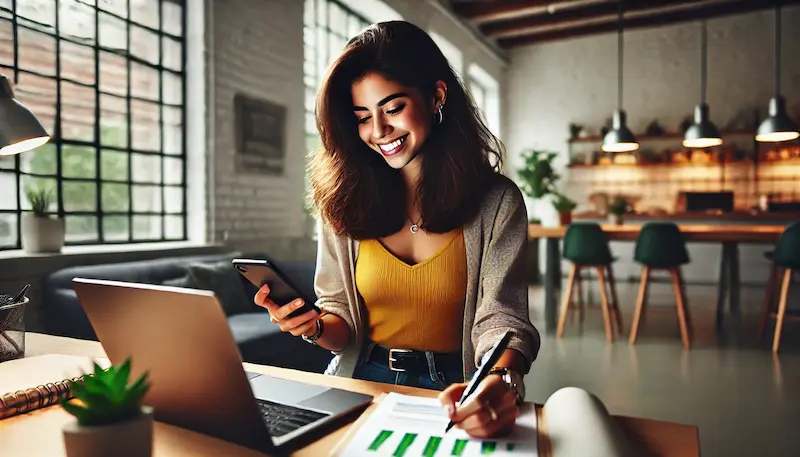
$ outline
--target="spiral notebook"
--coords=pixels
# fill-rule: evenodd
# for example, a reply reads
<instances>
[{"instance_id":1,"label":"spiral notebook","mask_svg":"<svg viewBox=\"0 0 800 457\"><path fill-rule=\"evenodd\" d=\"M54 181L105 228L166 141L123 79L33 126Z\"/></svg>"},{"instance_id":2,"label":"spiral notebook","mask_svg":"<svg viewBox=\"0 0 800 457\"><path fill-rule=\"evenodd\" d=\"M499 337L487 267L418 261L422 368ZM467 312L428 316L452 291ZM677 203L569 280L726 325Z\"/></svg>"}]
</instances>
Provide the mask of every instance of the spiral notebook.
<instances>
[{"instance_id":1,"label":"spiral notebook","mask_svg":"<svg viewBox=\"0 0 800 457\"><path fill-rule=\"evenodd\" d=\"M40 356L7 361L0 364L0 420L57 404L63 399L70 399L74 397L70 385L70 381L81 381L85 372L90 374L93 370L92 362L89 358L60 355L44 355ZM96 363L106 369L110 363L105 359L100 359Z\"/></svg>"}]
</instances>

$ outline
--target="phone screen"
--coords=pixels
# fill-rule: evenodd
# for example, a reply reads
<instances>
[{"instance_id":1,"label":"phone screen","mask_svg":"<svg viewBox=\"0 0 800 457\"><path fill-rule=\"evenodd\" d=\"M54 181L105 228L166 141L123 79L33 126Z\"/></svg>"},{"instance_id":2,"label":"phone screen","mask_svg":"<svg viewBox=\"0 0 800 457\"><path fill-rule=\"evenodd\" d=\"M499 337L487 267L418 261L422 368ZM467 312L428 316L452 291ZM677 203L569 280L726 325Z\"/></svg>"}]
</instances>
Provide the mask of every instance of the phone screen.
<instances>
[{"instance_id":1,"label":"phone screen","mask_svg":"<svg viewBox=\"0 0 800 457\"><path fill-rule=\"evenodd\" d=\"M235 268L252 284L260 289L264 284L268 285L270 289L269 298L278 305L282 306L298 298L302 298L306 304L289 316L295 316L317 308L308 298L303 296L299 290L291 284L289 280L272 265L267 261L263 260L241 259L234 259L232 263Z\"/></svg>"}]
</instances>

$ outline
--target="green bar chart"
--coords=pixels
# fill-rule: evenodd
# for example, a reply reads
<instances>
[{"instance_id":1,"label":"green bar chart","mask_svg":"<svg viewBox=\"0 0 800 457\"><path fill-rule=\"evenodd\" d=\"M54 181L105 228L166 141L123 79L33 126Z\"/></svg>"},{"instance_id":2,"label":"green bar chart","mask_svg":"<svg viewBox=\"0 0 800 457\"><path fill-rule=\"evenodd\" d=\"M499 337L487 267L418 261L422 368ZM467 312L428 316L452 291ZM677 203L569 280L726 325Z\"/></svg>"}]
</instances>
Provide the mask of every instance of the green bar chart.
<instances>
[{"instance_id":1,"label":"green bar chart","mask_svg":"<svg viewBox=\"0 0 800 457\"><path fill-rule=\"evenodd\" d=\"M495 442L491 442L485 441L481 443L481 454L484 455L490 455L494 453L497 447L497 443Z\"/></svg>"},{"instance_id":2,"label":"green bar chart","mask_svg":"<svg viewBox=\"0 0 800 457\"><path fill-rule=\"evenodd\" d=\"M378 451L380 447L393 433L393 431L382 430L367 449L370 451Z\"/></svg>"},{"instance_id":3,"label":"green bar chart","mask_svg":"<svg viewBox=\"0 0 800 457\"><path fill-rule=\"evenodd\" d=\"M461 457L463 454L465 450L468 443L468 440L456 440L453 447L451 455L455 457Z\"/></svg>"},{"instance_id":4,"label":"green bar chart","mask_svg":"<svg viewBox=\"0 0 800 457\"><path fill-rule=\"evenodd\" d=\"M423 449L420 444L410 451L419 434L414 433L407 433L399 432L393 442L398 444L386 444L395 433L391 430L381 430L370 443L366 450L377 456L389 455L393 448L392 457L446 457L449 444L443 448L443 438L438 436L428 436ZM494 441L483 441L464 439L456 439L453 443L449 456L454 457L485 456L491 455L502 456L515 451L515 443L498 443ZM395 441L402 435L399 442Z\"/></svg>"},{"instance_id":5,"label":"green bar chart","mask_svg":"<svg viewBox=\"0 0 800 457\"><path fill-rule=\"evenodd\" d=\"M406 433L395 451L392 455L394 457L403 457L408 449L413 443L418 434Z\"/></svg>"},{"instance_id":6,"label":"green bar chart","mask_svg":"<svg viewBox=\"0 0 800 457\"><path fill-rule=\"evenodd\" d=\"M435 456L441 442L443 438L433 436L429 438L422 455L424 457L433 457Z\"/></svg>"}]
</instances>

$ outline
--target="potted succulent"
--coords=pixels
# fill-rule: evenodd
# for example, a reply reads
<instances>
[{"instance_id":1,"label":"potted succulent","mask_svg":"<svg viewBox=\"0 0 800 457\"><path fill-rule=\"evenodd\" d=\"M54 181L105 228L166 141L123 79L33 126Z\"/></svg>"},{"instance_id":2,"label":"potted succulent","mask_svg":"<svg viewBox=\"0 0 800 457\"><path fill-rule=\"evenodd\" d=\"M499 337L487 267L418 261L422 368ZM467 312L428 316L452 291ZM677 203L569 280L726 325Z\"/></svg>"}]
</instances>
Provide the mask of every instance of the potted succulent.
<instances>
[{"instance_id":1,"label":"potted succulent","mask_svg":"<svg viewBox=\"0 0 800 457\"><path fill-rule=\"evenodd\" d=\"M59 253L64 244L65 232L64 220L56 216L51 216L48 212L53 199L53 193L51 189L37 188L30 188L25 191L32 208L32 213L27 213L22 216L21 224L22 232L22 246L25 251L33 253Z\"/></svg>"},{"instance_id":2,"label":"potted succulent","mask_svg":"<svg viewBox=\"0 0 800 457\"><path fill-rule=\"evenodd\" d=\"M559 213L559 221L562 226L566 226L570 224L572 220L572 212L577 205L575 201L572 200L560 193L554 193L555 197L553 203L554 209Z\"/></svg>"},{"instance_id":3,"label":"potted succulent","mask_svg":"<svg viewBox=\"0 0 800 457\"><path fill-rule=\"evenodd\" d=\"M615 196L611 201L608 206L608 220L609 224L616 225L622 225L624 221L623 220L623 215L627 212L628 204L625 198L621 196Z\"/></svg>"},{"instance_id":4,"label":"potted succulent","mask_svg":"<svg viewBox=\"0 0 800 457\"><path fill-rule=\"evenodd\" d=\"M104 370L95 363L93 375L85 375L80 382L71 382L71 389L79 403L64 401L60 403L68 413L74 416L76 420L67 424L63 430L67 457L148 457L152 456L153 430L153 408L142 405L142 400L150 386L147 380L148 373L142 374L134 383L128 384L131 362L129 357L122 365Z\"/></svg>"}]
</instances>

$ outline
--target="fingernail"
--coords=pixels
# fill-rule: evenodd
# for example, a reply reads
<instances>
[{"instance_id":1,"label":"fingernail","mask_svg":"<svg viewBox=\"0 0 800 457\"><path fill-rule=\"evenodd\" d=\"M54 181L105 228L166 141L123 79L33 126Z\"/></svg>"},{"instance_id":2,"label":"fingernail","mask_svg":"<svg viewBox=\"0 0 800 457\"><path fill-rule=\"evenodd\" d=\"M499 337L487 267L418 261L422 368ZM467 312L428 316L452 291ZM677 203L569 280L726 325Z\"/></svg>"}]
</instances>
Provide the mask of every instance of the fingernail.
<instances>
[{"instance_id":1,"label":"fingernail","mask_svg":"<svg viewBox=\"0 0 800 457\"><path fill-rule=\"evenodd\" d=\"M448 405L445 407L446 413L447 411L448 418L452 418L454 411L454 409L452 405Z\"/></svg>"},{"instance_id":2,"label":"fingernail","mask_svg":"<svg viewBox=\"0 0 800 457\"><path fill-rule=\"evenodd\" d=\"M297 300L294 304L294 308L299 308L303 305L303 301L301 300Z\"/></svg>"}]
</instances>

